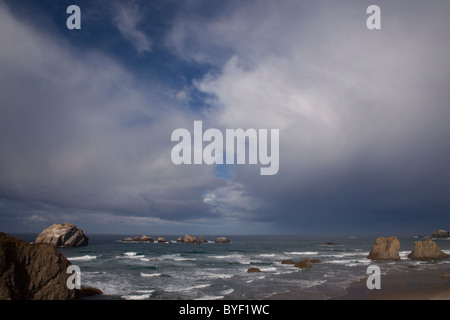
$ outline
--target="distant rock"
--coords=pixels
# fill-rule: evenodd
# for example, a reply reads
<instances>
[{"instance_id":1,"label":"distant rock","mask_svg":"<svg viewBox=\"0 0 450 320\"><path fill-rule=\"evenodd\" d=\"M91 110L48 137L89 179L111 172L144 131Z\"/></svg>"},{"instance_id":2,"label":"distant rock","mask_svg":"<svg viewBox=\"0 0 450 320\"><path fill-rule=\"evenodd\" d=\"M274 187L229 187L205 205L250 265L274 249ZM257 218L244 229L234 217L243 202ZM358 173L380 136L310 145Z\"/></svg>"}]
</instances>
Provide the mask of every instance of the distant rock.
<instances>
[{"instance_id":1,"label":"distant rock","mask_svg":"<svg viewBox=\"0 0 450 320\"><path fill-rule=\"evenodd\" d=\"M122 241L127 242L147 242L152 243L154 242L153 238L145 235L141 236L143 237L133 237L135 238L128 237L123 239Z\"/></svg>"},{"instance_id":2,"label":"distant rock","mask_svg":"<svg viewBox=\"0 0 450 320\"><path fill-rule=\"evenodd\" d=\"M228 238L224 237L219 237L215 239L215 243L228 243L231 241Z\"/></svg>"},{"instance_id":3,"label":"distant rock","mask_svg":"<svg viewBox=\"0 0 450 320\"><path fill-rule=\"evenodd\" d=\"M289 259L281 261L281 264L291 264L295 265L295 263L297 263L292 260Z\"/></svg>"},{"instance_id":4,"label":"distant rock","mask_svg":"<svg viewBox=\"0 0 450 320\"><path fill-rule=\"evenodd\" d=\"M198 244L199 242L200 244L203 243L207 243L208 242L203 236L199 236Z\"/></svg>"},{"instance_id":5,"label":"distant rock","mask_svg":"<svg viewBox=\"0 0 450 320\"><path fill-rule=\"evenodd\" d=\"M367 257L368 259L377 260L399 260L400 258L399 253L400 243L396 236L392 236L390 237L380 237L376 239L376 241Z\"/></svg>"},{"instance_id":6,"label":"distant rock","mask_svg":"<svg viewBox=\"0 0 450 320\"><path fill-rule=\"evenodd\" d=\"M38 236L35 241L35 243L48 243L58 247L67 247L88 246L89 237L85 236L82 230L78 229L75 225L68 223L63 223L61 224L55 224L43 230Z\"/></svg>"},{"instance_id":7,"label":"distant rock","mask_svg":"<svg viewBox=\"0 0 450 320\"><path fill-rule=\"evenodd\" d=\"M301 261L296 263L294 266L300 268L311 268L312 266L311 259L309 258L307 258Z\"/></svg>"},{"instance_id":8,"label":"distant rock","mask_svg":"<svg viewBox=\"0 0 450 320\"><path fill-rule=\"evenodd\" d=\"M317 259L310 259L310 262L313 263L321 263L321 260Z\"/></svg>"},{"instance_id":9,"label":"distant rock","mask_svg":"<svg viewBox=\"0 0 450 320\"><path fill-rule=\"evenodd\" d=\"M450 256L441 251L439 247L434 241L430 239L426 239L425 241L415 241L415 245L413 250L408 256L408 258L416 260L431 260L445 258Z\"/></svg>"},{"instance_id":10,"label":"distant rock","mask_svg":"<svg viewBox=\"0 0 450 320\"><path fill-rule=\"evenodd\" d=\"M249 269L248 267L247 273L252 273L261 272L261 270L259 268L251 267Z\"/></svg>"},{"instance_id":11,"label":"distant rock","mask_svg":"<svg viewBox=\"0 0 450 320\"><path fill-rule=\"evenodd\" d=\"M333 242L326 242L325 245L328 246L333 246L336 244Z\"/></svg>"},{"instance_id":12,"label":"distant rock","mask_svg":"<svg viewBox=\"0 0 450 320\"><path fill-rule=\"evenodd\" d=\"M433 232L431 235L432 238L445 238L450 237L450 231L443 230L440 230Z\"/></svg>"},{"instance_id":13,"label":"distant rock","mask_svg":"<svg viewBox=\"0 0 450 320\"><path fill-rule=\"evenodd\" d=\"M168 241L163 237L159 237L157 240L158 243L167 243L170 241Z\"/></svg>"},{"instance_id":14,"label":"distant rock","mask_svg":"<svg viewBox=\"0 0 450 320\"><path fill-rule=\"evenodd\" d=\"M182 237L178 237L176 241L178 243L184 243L184 239Z\"/></svg>"},{"instance_id":15,"label":"distant rock","mask_svg":"<svg viewBox=\"0 0 450 320\"><path fill-rule=\"evenodd\" d=\"M192 237L186 234L185 233L184 239L184 243L189 243L194 244L198 243L198 242L195 236L192 236Z\"/></svg>"},{"instance_id":16,"label":"distant rock","mask_svg":"<svg viewBox=\"0 0 450 320\"><path fill-rule=\"evenodd\" d=\"M68 300L77 299L76 290L69 290L66 284L67 280L70 275L66 273L67 269L71 264L54 245L50 244L38 243L31 244L27 242L13 237L4 233L0 233L0 300Z\"/></svg>"}]
</instances>

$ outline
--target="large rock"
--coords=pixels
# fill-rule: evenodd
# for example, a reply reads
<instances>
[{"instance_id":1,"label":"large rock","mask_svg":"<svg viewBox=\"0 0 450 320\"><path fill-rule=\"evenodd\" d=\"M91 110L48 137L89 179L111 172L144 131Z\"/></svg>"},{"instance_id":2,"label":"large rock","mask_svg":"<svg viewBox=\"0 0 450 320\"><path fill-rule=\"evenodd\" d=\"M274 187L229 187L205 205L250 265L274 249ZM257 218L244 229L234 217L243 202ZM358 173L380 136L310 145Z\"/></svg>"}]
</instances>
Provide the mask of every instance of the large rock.
<instances>
[{"instance_id":1,"label":"large rock","mask_svg":"<svg viewBox=\"0 0 450 320\"><path fill-rule=\"evenodd\" d=\"M408 258L416 260L429 260L445 258L450 256L440 250L439 246L431 239L428 239L424 241L415 241L415 245L413 250L408 256Z\"/></svg>"},{"instance_id":2,"label":"large rock","mask_svg":"<svg viewBox=\"0 0 450 320\"><path fill-rule=\"evenodd\" d=\"M4 233L0 233L0 300L10 299L17 300L65 300L77 298L76 290L69 290L66 284L67 280L70 275L66 273L67 269L71 264L52 244L31 244L27 242L13 237Z\"/></svg>"},{"instance_id":3,"label":"large rock","mask_svg":"<svg viewBox=\"0 0 450 320\"><path fill-rule=\"evenodd\" d=\"M198 243L200 244L209 242L204 238L204 237L200 235L199 238Z\"/></svg>"},{"instance_id":4,"label":"large rock","mask_svg":"<svg viewBox=\"0 0 450 320\"><path fill-rule=\"evenodd\" d=\"M432 238L445 238L450 237L450 231L443 230L440 230L433 232L431 235Z\"/></svg>"},{"instance_id":5,"label":"large rock","mask_svg":"<svg viewBox=\"0 0 450 320\"><path fill-rule=\"evenodd\" d=\"M372 248L367 258L374 260L399 260L400 258L399 253L400 243L396 236L392 236L390 237L381 237L377 238L375 243Z\"/></svg>"},{"instance_id":6,"label":"large rock","mask_svg":"<svg viewBox=\"0 0 450 320\"><path fill-rule=\"evenodd\" d=\"M69 223L63 223L61 224L55 224L43 230L38 236L35 241L35 243L48 243L58 247L71 247L84 246L88 245L89 238L84 235L83 231L79 229L74 225Z\"/></svg>"},{"instance_id":7,"label":"large rock","mask_svg":"<svg viewBox=\"0 0 450 320\"><path fill-rule=\"evenodd\" d=\"M215 239L215 243L228 243L231 241L228 238L224 237L219 237Z\"/></svg>"}]
</instances>

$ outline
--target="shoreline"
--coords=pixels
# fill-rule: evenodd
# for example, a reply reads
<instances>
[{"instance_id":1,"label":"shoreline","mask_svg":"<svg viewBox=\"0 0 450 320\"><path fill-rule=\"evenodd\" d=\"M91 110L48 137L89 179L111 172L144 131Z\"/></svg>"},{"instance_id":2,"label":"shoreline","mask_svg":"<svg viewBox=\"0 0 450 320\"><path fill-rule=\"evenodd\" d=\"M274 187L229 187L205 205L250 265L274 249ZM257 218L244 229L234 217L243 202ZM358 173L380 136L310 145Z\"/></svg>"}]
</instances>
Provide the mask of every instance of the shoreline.
<instances>
[{"instance_id":1,"label":"shoreline","mask_svg":"<svg viewBox=\"0 0 450 320\"><path fill-rule=\"evenodd\" d=\"M442 274L450 271L450 267L433 265L435 266L426 266L415 269L406 268L403 270L399 270L386 274L381 274L381 289L377 289L369 290L366 285L367 277L363 279L353 282L347 289L346 294L330 298L330 300L450 300L450 278L441 278Z\"/></svg>"}]
</instances>

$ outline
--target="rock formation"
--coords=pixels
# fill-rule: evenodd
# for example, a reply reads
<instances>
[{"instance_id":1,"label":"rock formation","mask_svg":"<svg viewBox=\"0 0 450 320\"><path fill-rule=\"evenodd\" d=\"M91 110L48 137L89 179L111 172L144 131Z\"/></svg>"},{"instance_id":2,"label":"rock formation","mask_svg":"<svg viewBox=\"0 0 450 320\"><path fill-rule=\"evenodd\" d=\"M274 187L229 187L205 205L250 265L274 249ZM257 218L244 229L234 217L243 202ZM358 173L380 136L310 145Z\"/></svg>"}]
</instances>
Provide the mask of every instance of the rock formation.
<instances>
[{"instance_id":1,"label":"rock formation","mask_svg":"<svg viewBox=\"0 0 450 320\"><path fill-rule=\"evenodd\" d=\"M160 243L167 243L170 241L168 241L163 237L158 237L157 242Z\"/></svg>"},{"instance_id":2,"label":"rock formation","mask_svg":"<svg viewBox=\"0 0 450 320\"><path fill-rule=\"evenodd\" d=\"M326 242L325 245L328 246L333 246L336 244L333 242Z\"/></svg>"},{"instance_id":3,"label":"rock formation","mask_svg":"<svg viewBox=\"0 0 450 320\"><path fill-rule=\"evenodd\" d=\"M440 250L439 246L431 239L428 239L424 241L414 241L415 245L413 250L408 256L408 258L416 260L429 260L445 258L450 256Z\"/></svg>"},{"instance_id":4,"label":"rock formation","mask_svg":"<svg viewBox=\"0 0 450 320\"><path fill-rule=\"evenodd\" d=\"M185 240L181 237L178 237L176 241L178 243L183 243L184 241Z\"/></svg>"},{"instance_id":5,"label":"rock formation","mask_svg":"<svg viewBox=\"0 0 450 320\"><path fill-rule=\"evenodd\" d=\"M66 272L71 263L56 249L54 245L37 243L31 244L27 242L13 237L4 233L0 233L0 300L10 299L31 300L65 300L77 298L76 291L68 289L66 283L69 276Z\"/></svg>"},{"instance_id":6,"label":"rock formation","mask_svg":"<svg viewBox=\"0 0 450 320\"><path fill-rule=\"evenodd\" d=\"M440 230L433 232L431 235L432 238L445 238L450 237L450 231L443 230Z\"/></svg>"},{"instance_id":7,"label":"rock formation","mask_svg":"<svg viewBox=\"0 0 450 320\"><path fill-rule=\"evenodd\" d=\"M184 243L198 243L196 237L194 236L192 237L186 234L185 233L184 239Z\"/></svg>"},{"instance_id":8,"label":"rock formation","mask_svg":"<svg viewBox=\"0 0 450 320\"><path fill-rule=\"evenodd\" d=\"M199 244L203 243L207 243L208 242L203 236L199 236L198 244L199 242Z\"/></svg>"},{"instance_id":9,"label":"rock formation","mask_svg":"<svg viewBox=\"0 0 450 320\"><path fill-rule=\"evenodd\" d=\"M84 246L88 245L89 238L85 236L82 230L78 229L75 225L67 223L63 223L61 224L55 224L43 230L38 236L35 241L35 243L48 243L58 247L71 247Z\"/></svg>"},{"instance_id":10,"label":"rock formation","mask_svg":"<svg viewBox=\"0 0 450 320\"><path fill-rule=\"evenodd\" d=\"M121 240L124 242L147 242L152 243L154 242L153 238L145 235L141 236L143 237L132 237L134 238L128 237Z\"/></svg>"},{"instance_id":11,"label":"rock formation","mask_svg":"<svg viewBox=\"0 0 450 320\"><path fill-rule=\"evenodd\" d=\"M219 237L215 239L215 243L228 243L231 241L228 238L224 237Z\"/></svg>"},{"instance_id":12,"label":"rock formation","mask_svg":"<svg viewBox=\"0 0 450 320\"><path fill-rule=\"evenodd\" d=\"M312 266L311 259L309 258L307 258L301 261L296 263L294 266L300 268L311 268Z\"/></svg>"},{"instance_id":13,"label":"rock formation","mask_svg":"<svg viewBox=\"0 0 450 320\"><path fill-rule=\"evenodd\" d=\"M400 258L399 253L400 243L395 235L390 237L381 237L377 238L375 243L372 248L367 258L374 260L399 260Z\"/></svg>"},{"instance_id":14,"label":"rock formation","mask_svg":"<svg viewBox=\"0 0 450 320\"><path fill-rule=\"evenodd\" d=\"M252 273L261 272L261 270L259 268L251 267L249 269L248 267L247 273Z\"/></svg>"},{"instance_id":15,"label":"rock formation","mask_svg":"<svg viewBox=\"0 0 450 320\"><path fill-rule=\"evenodd\" d=\"M295 265L295 262L293 260L287 259L289 260L285 260L281 261L281 264L291 264Z\"/></svg>"}]
</instances>

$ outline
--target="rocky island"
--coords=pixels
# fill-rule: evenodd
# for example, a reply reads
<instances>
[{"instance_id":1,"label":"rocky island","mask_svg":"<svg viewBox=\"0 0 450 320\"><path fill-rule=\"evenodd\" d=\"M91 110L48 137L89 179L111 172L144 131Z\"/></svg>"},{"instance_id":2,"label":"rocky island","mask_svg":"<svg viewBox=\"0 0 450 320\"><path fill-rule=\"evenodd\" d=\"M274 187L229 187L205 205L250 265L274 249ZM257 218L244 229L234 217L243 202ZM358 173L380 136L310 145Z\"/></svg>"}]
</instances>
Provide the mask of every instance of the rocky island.
<instances>
[{"instance_id":1,"label":"rocky island","mask_svg":"<svg viewBox=\"0 0 450 320\"><path fill-rule=\"evenodd\" d=\"M35 243L46 243L51 244L57 247L69 247L88 246L89 238L84 234L82 230L78 229L75 225L68 223L63 223L61 224L55 224L43 230L36 238Z\"/></svg>"}]
</instances>

